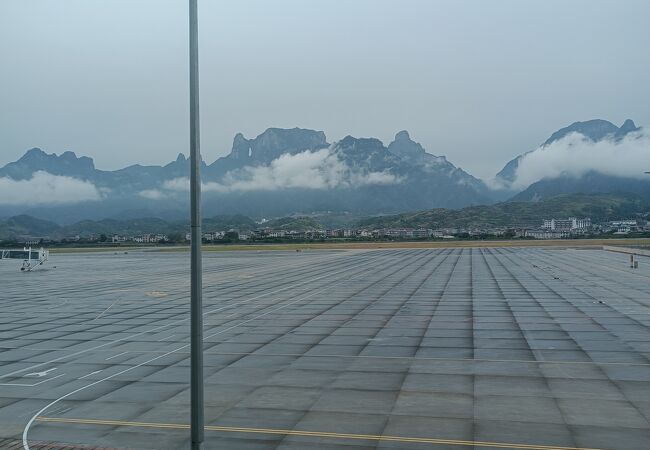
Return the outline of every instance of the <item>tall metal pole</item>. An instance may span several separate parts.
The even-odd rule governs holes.
[[[200,162],[199,94],[198,51],[198,31],[197,0],[189,0],[189,21],[190,109],[190,167],[191,227],[191,372],[191,450],[202,450],[204,439],[203,349],[202,290],[201,223],[201,195]]]

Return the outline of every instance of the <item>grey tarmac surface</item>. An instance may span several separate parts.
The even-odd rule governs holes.
[[[628,255],[591,250],[512,248],[398,249],[328,251],[207,253],[204,258],[206,449],[536,449],[540,450],[577,449],[640,450],[650,449],[650,258],[641,258],[638,270],[630,269]],[[89,447],[170,450],[189,448],[189,255],[180,253],[122,252],[102,254],[54,255],[42,271],[19,273],[19,261],[0,261],[0,445],[20,446],[24,430],[31,449],[51,441],[63,448]]]

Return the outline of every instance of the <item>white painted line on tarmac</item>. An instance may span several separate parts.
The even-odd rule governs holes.
[[[58,357],[51,360],[35,364],[31,366],[0,375],[0,379],[10,377],[19,373],[69,358],[112,345],[117,343],[126,341],[142,335],[153,333],[161,329],[168,328],[188,321],[189,318],[174,320],[170,323],[157,326],[151,329],[139,332],[101,344],[75,352],[71,354]],[[203,316],[216,313],[225,309],[234,308],[242,304],[249,303],[259,298],[292,289],[299,286],[315,282],[327,277],[331,277],[348,269],[344,269],[337,272],[329,273],[313,278],[309,280],[283,287],[273,291],[267,292],[236,302],[204,312]],[[288,267],[288,264],[283,267]],[[331,259],[335,259],[333,256]]]
[[[23,431],[22,436],[23,446],[25,450],[31,450],[27,438],[29,432],[36,418],[41,415],[50,408],[61,401],[75,394],[100,383],[109,380],[150,363],[161,359],[190,347],[190,344],[186,344],[132,366],[76,389],[53,400],[38,411],[27,423]],[[278,307],[260,314],[252,318],[206,336],[204,339],[208,339],[215,336],[226,332],[252,321],[256,320],[310,298],[332,287],[342,283],[344,281],[339,281],[312,291],[309,295],[304,296],[300,296],[295,300],[285,303]],[[315,279],[324,279],[327,275],[324,275]],[[218,311],[213,310],[203,314],[204,315]],[[340,273],[348,269],[344,269],[334,273]],[[366,267],[371,265],[371,263],[365,263]],[[287,290],[283,288],[277,291]],[[264,295],[253,297],[258,298]]]
[[[43,380],[39,382],[30,384],[22,383],[0,383],[0,386],[7,386],[28,387],[34,387],[61,377],[61,376],[66,375],[63,373],[56,376],[49,378]]]
[[[103,370],[98,370],[87,374],[83,376],[78,378],[79,379],[84,379],[88,377],[96,374],[101,372]]]
[[[54,368],[39,372],[38,372],[29,373],[23,376],[27,377],[42,377],[46,376],[50,372],[57,370],[57,367],[54,367]]]
[[[100,318],[109,310],[122,299],[121,297],[117,299],[112,303],[110,305],[91,321],[91,322],[96,320]]]
[[[126,351],[118,354],[105,359],[105,361],[107,361],[116,358],[120,356],[122,356],[130,352]]]

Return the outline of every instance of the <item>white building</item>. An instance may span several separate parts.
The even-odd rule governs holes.
[[[526,237],[530,237],[536,239],[557,239],[566,238],[570,236],[570,232],[566,231],[554,231],[546,229],[540,230],[526,230],[525,235]]]
[[[583,229],[590,228],[592,227],[592,223],[590,218],[579,219],[573,218],[573,228],[576,229]]]
[[[571,217],[567,219],[555,219],[555,218],[543,220],[542,229],[556,231],[583,230],[592,227],[591,219],[589,218],[578,219],[574,217]]]
[[[216,231],[212,232],[202,233],[202,238],[208,241],[211,241],[223,239],[225,232],[223,231]]]
[[[416,238],[428,238],[432,236],[433,234],[433,230],[420,228],[420,229],[413,230],[413,237]]]
[[[637,220],[620,220],[616,221],[609,222],[611,227],[616,230],[613,234],[627,234],[634,230],[636,230],[638,226]]]
[[[157,243],[167,241],[168,239],[167,235],[161,234],[141,234],[143,235],[133,237],[133,241],[139,243]]]

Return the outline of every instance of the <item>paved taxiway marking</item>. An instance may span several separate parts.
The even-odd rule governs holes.
[[[121,342],[127,341],[139,336],[152,333],[162,329],[168,328],[189,321],[189,318],[184,318],[146,330],[139,332],[111,341],[92,347],[81,350],[30,366],[0,375],[0,379],[10,377],[22,372],[36,368],[93,351]],[[314,282],[328,277],[332,277],[337,274],[345,272],[347,268],[335,272],[322,275],[305,281],[280,288],[273,291],[267,292],[236,302],[204,312],[203,316],[216,313],[226,309],[235,308],[240,305],[249,303],[262,297],[281,292]],[[378,256],[375,260],[380,258]],[[327,259],[322,260],[327,261]]]
[[[103,370],[98,370],[93,372],[92,372],[78,378],[79,380],[84,379],[88,377],[96,374],[101,372]]]
[[[116,304],[121,300],[123,299],[120,297],[114,301],[105,309],[91,321],[91,322],[96,320],[100,318]]]
[[[205,350],[204,355],[239,356],[272,357],[284,356],[291,357],[320,358],[361,359],[394,360],[429,361],[456,362],[480,362],[503,363],[543,364],[550,365],[581,365],[604,366],[650,366],[650,363],[628,362],[577,361],[551,360],[509,359],[463,358],[396,356],[354,355],[329,354],[307,355],[300,353],[267,353],[245,352],[231,352],[215,351]],[[128,353],[137,354],[147,354],[166,353],[166,350],[129,350]],[[59,350],[58,348],[34,347],[30,350],[41,351],[55,351]],[[22,347],[12,347],[0,345],[0,349],[14,349]],[[189,354],[192,352],[186,351],[180,351],[176,354]],[[97,352],[111,352],[115,350],[104,349]],[[367,339],[370,341],[376,341],[379,339]]]
[[[227,352],[206,350],[203,354],[216,355],[239,356],[274,357],[283,356],[313,358],[320,358],[377,359],[426,361],[486,362],[540,364],[567,365],[621,366],[650,366],[650,363],[626,362],[579,361],[549,360],[511,359],[464,358],[424,357],[402,356],[349,355],[330,354],[307,355],[300,353],[269,353],[241,352]],[[138,354],[146,354],[167,353],[163,350],[130,350],[129,353]],[[61,349],[56,348],[34,347],[30,350],[41,351],[56,351]],[[14,349],[22,347],[12,347],[0,345],[0,349]],[[192,352],[186,351],[180,351],[176,354],[189,354]],[[105,349],[97,352],[111,352],[115,350]]]
[[[22,383],[0,383],[0,386],[8,386],[29,387],[34,387],[61,377],[65,375],[66,374],[62,373],[58,375],[50,378],[47,378],[39,382],[30,384]]]
[[[57,367],[55,367],[44,371],[38,372],[29,373],[23,376],[28,377],[42,377],[46,376],[50,372],[57,370]]]
[[[36,418],[40,416],[49,408],[68,397],[100,383],[106,381],[160,359],[178,352],[189,347],[190,343],[182,346],[125,369],[106,377],[83,386],[57,398],[46,405],[37,412],[28,422],[23,430],[22,436],[23,446],[25,450],[30,450],[27,437],[29,431]],[[261,318],[314,296],[334,286],[348,281],[344,279],[328,286],[314,290],[309,295],[300,296],[296,299],[287,303],[232,326],[216,332],[204,337],[204,340],[229,331],[242,325]],[[334,274],[343,272],[348,269],[342,269]],[[325,278],[328,275],[323,275],[317,279]],[[211,312],[209,311],[203,314],[203,317]],[[366,263],[365,266],[369,266],[372,263]],[[80,352],[85,352],[92,349],[87,349]],[[261,297],[263,294],[253,298]],[[284,288],[277,291],[286,290]]]
[[[120,356],[122,356],[130,352],[126,351],[118,354],[105,359],[105,361],[107,361],[116,358]]]
[[[415,443],[437,445],[448,445],[501,448],[524,450],[601,450],[603,449],[526,444],[460,440],[383,435],[374,435],[313,431],[240,427],[218,426],[205,426],[205,431],[245,433],[324,438],[398,442],[405,443]],[[167,423],[138,422],[128,421],[64,418],[39,416],[37,420],[42,422],[93,425],[116,426],[168,429],[189,429],[189,425],[185,424]]]

